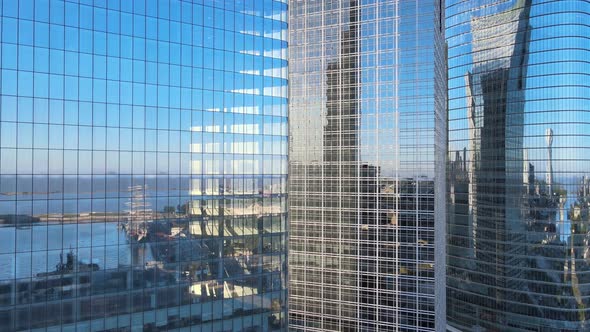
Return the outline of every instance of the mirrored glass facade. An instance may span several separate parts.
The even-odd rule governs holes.
[[[167,0],[37,0],[0,0],[0,331],[42,330],[53,331],[156,331],[183,329],[193,331],[266,331],[286,329],[287,48],[287,3],[283,0],[199,0],[189,1]]]
[[[290,101],[289,109],[290,131],[289,215],[290,219],[289,260],[290,281],[289,324],[292,331],[434,331],[434,236],[435,218],[444,225],[444,214],[435,215],[435,185],[444,185],[444,176],[435,178],[435,146],[444,147],[446,106],[444,43],[440,1],[416,1],[290,0],[290,59],[289,63]]]
[[[590,299],[590,148],[590,122],[588,97],[590,93],[587,38],[590,30],[585,22],[590,18],[590,4],[585,1],[495,0],[470,1],[447,0],[448,82],[449,93],[448,138],[447,309],[449,327],[464,331],[579,331],[590,329]]]

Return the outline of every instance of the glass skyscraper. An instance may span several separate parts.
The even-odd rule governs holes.
[[[100,0],[5,0],[0,2],[0,331],[158,331],[182,329],[194,331],[266,331],[286,329],[286,275],[287,87],[287,0]]]
[[[435,222],[444,227],[444,213],[435,213],[435,201],[444,212],[444,199],[435,199],[435,187],[444,187],[444,162],[439,162],[442,176],[435,177],[436,161],[444,160],[446,103],[445,54],[440,1],[420,1],[294,0],[290,3],[289,81],[290,85],[289,121],[290,129],[289,216],[290,220],[289,259],[290,282],[289,324],[292,331],[434,331],[434,234]],[[442,147],[442,157],[434,154],[437,147]]]
[[[447,295],[447,320],[450,331],[580,331],[589,329],[590,309],[590,191],[590,122],[588,97],[590,93],[587,38],[590,30],[585,22],[590,18],[590,6],[586,1],[496,0],[470,1],[448,0],[446,6],[446,30],[448,45],[448,148]]]

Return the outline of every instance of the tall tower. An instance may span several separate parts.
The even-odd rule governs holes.
[[[447,25],[449,102],[448,156],[467,148],[466,177],[457,176],[455,168],[449,166],[449,193],[447,223],[447,325],[453,331],[580,331],[589,329],[590,303],[586,291],[590,285],[589,237],[588,202],[579,179],[589,174],[590,143],[581,136],[590,130],[586,115],[590,109],[587,97],[590,93],[590,80],[582,80],[575,90],[568,86],[579,77],[590,74],[589,69],[579,63],[590,54],[590,47],[579,40],[590,34],[590,29],[578,22],[590,19],[586,1],[561,2],[558,8],[536,0],[489,0],[475,1],[459,0],[446,8]],[[559,133],[559,141],[564,143],[553,147],[553,130]],[[460,199],[464,187],[469,199]],[[559,174],[559,183],[554,182],[554,174]],[[537,91],[546,91],[541,97]]]
[[[446,126],[444,76],[444,44],[440,1],[386,1],[370,2],[353,0],[301,1],[290,1],[290,173],[289,177],[290,235],[290,328],[295,331],[390,331],[403,328],[418,331],[432,331],[434,327],[435,219],[444,217],[444,198],[435,197],[435,185],[444,184],[444,177],[435,178],[435,169],[446,165],[434,161],[445,158],[434,154],[444,146],[445,130],[437,126]]]
[[[545,136],[547,147],[547,160],[546,179],[547,193],[549,196],[553,196],[553,170],[552,159],[553,161],[552,153],[553,135],[553,131],[551,128],[547,128],[546,131]]]

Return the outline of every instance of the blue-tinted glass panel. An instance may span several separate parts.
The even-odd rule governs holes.
[[[0,267],[0,330],[145,330],[260,331],[286,330],[286,214],[286,149],[263,150],[263,143],[279,146],[288,140],[286,131],[266,132],[262,129],[275,123],[286,128],[287,118],[265,119],[252,116],[276,105],[287,108],[286,76],[275,82],[261,77],[276,77],[272,54],[259,52],[250,56],[269,66],[254,68],[253,62],[238,69],[233,63],[238,53],[231,38],[256,31],[254,18],[247,24],[236,24],[237,14],[224,12],[224,8],[234,8],[231,0],[208,3],[172,0],[3,1],[0,7]],[[253,80],[229,83],[240,70]],[[258,41],[272,45],[277,36],[261,35]],[[202,14],[206,6],[210,19],[206,22]],[[282,22],[286,22],[286,7],[282,7]],[[262,19],[263,11],[248,13]],[[205,124],[201,120],[205,112],[209,115]],[[260,76],[255,87],[252,76]]]
[[[551,2],[528,0],[496,1],[455,1],[447,1],[448,76],[449,92],[448,171],[447,272],[447,320],[452,327],[462,330],[563,330],[578,331],[588,329],[589,301],[586,296],[590,282],[590,266],[587,261],[590,189],[589,142],[586,134],[590,129],[588,119],[588,67],[585,62],[588,45],[582,41],[588,34],[588,27],[583,24],[590,16],[588,4],[582,1]]]

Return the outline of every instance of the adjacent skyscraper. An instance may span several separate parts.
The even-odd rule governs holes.
[[[434,329],[434,229],[436,221],[444,228],[444,213],[435,214],[435,204],[444,211],[444,197],[435,199],[435,186],[444,186],[444,162],[439,162],[441,177],[435,177],[436,159],[444,160],[446,132],[445,52],[440,1],[414,1],[290,0],[290,176],[290,300],[289,309],[291,330],[321,331],[426,331]],[[444,153],[435,157],[436,146]]]
[[[448,1],[446,10],[448,51],[449,98],[448,165],[447,319],[450,330],[475,331],[577,331],[589,329],[590,255],[588,176],[590,172],[590,142],[584,133],[590,132],[587,98],[590,94],[590,85],[586,77],[590,72],[585,62],[589,54],[586,39],[590,31],[583,22],[590,17],[590,9],[585,1],[552,2],[532,0]]]
[[[34,1],[0,0],[1,47],[0,133],[0,330],[97,331],[163,331],[190,327],[190,331],[266,331],[286,329],[287,48],[287,1],[271,0],[182,1],[174,0]]]

